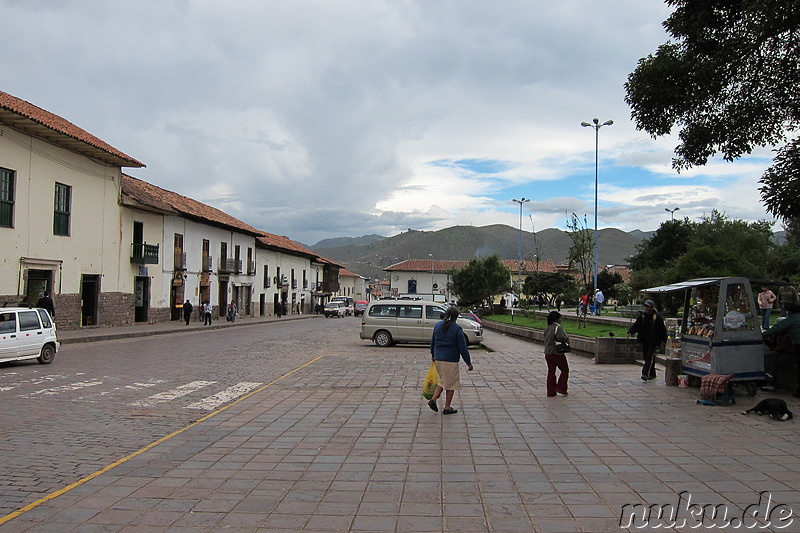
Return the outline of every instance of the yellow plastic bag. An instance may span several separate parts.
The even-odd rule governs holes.
[[[432,398],[438,384],[438,374],[436,368],[435,363],[432,362],[429,369],[427,374],[423,385],[422,394],[424,398],[429,400]]]

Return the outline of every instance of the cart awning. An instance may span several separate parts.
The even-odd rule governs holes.
[[[642,292],[653,293],[664,293],[690,289],[696,287],[718,283],[727,278],[699,278],[682,282],[666,285],[650,288],[643,289]]]

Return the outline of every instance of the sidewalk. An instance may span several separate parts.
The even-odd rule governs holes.
[[[689,526],[672,530],[691,531],[693,511],[714,509],[740,521],[744,510],[770,496],[771,508],[800,512],[800,458],[795,421],[781,422],[739,412],[756,400],[739,395],[739,406],[709,407],[695,404],[699,390],[664,386],[663,381],[642,383],[635,365],[594,365],[585,358],[571,357],[570,397],[544,397],[544,362],[540,346],[488,331],[484,342],[491,351],[473,350],[475,372],[462,371],[462,386],[454,401],[458,414],[445,416],[430,411],[420,395],[419,386],[430,359],[426,349],[383,349],[356,342],[299,368],[251,396],[220,410],[1,524],[2,533],[59,531],[180,532],[439,532],[620,532],[620,518],[633,520],[630,530],[643,523],[631,517],[634,509],[674,506]],[[773,524],[758,531],[797,531],[798,518],[774,512],[761,518]],[[659,524],[653,513],[644,530]],[[789,401],[791,410],[800,413],[797,402]]]
[[[144,323],[138,323],[128,326],[109,327],[93,326],[70,330],[58,330],[58,338],[61,344],[68,344],[130,338],[157,335],[187,332],[206,329],[214,329],[275,323],[279,322],[304,319],[323,318],[322,315],[307,314],[303,315],[288,315],[278,318],[274,316],[262,317],[237,317],[233,323],[227,321],[223,318],[219,318],[213,321],[211,325],[205,326],[199,321],[193,319],[188,326],[183,320],[152,324]]]

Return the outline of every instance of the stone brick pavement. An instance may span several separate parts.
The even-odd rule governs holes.
[[[718,505],[730,521],[769,492],[772,507],[784,512],[782,523],[774,511],[771,525],[758,531],[800,531],[800,519],[792,513],[800,512],[800,460],[796,421],[780,422],[738,413],[755,400],[739,394],[737,407],[708,407],[695,404],[699,390],[663,386],[663,381],[642,383],[636,366],[593,365],[589,359],[571,357],[570,397],[546,398],[544,392],[544,365],[541,346],[487,332],[485,343],[492,351],[474,350],[475,372],[462,371],[462,388],[455,397],[458,414],[446,416],[429,411],[418,389],[430,358],[424,348],[403,346],[382,350],[365,343],[360,349],[327,355],[253,395],[92,478],[0,524],[0,532],[104,531],[147,532],[321,532],[342,531],[365,532],[595,532],[618,531],[624,504],[677,505],[680,493],[693,504]],[[787,398],[791,408],[800,414],[796,399]],[[719,526],[720,516],[703,527]],[[650,528],[659,524],[651,515]]]

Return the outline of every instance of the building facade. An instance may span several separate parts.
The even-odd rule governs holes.
[[[58,328],[69,329],[93,326],[113,326],[181,320],[186,300],[193,305],[192,319],[199,320],[201,303],[210,302],[215,317],[225,316],[229,302],[235,302],[241,316],[273,315],[278,302],[286,305],[289,312],[311,312],[315,303],[339,290],[339,264],[318,256],[295,241],[261,231],[215,208],[123,173],[123,167],[140,168],[144,165],[60,117],[0,91],[0,237],[3,243],[0,253],[0,301],[5,305],[34,304],[46,291],[54,297]]]

